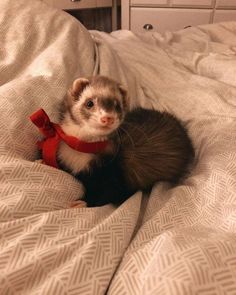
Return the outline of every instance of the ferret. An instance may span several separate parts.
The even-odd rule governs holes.
[[[73,150],[64,143],[60,144],[57,154],[58,161],[61,168],[73,174],[85,187],[83,201],[79,200],[72,205],[76,206],[100,206],[110,203],[117,205],[122,203],[138,190],[148,191],[157,181],[168,181],[176,184],[187,172],[188,168],[194,157],[194,151],[191,140],[184,126],[176,117],[169,113],[146,109],[139,107],[129,111],[129,100],[127,91],[117,82],[105,76],[95,76],[90,78],[80,78],[75,80],[64,100],[62,106],[60,126],[66,134],[74,136],[88,142],[109,140],[108,148],[99,154],[86,154]]]

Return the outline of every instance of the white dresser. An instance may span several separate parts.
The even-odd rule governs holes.
[[[214,23],[216,22],[236,20],[236,0],[122,0],[122,19],[121,23],[122,29],[132,30],[134,32],[143,32],[150,30],[161,32],[167,31],[174,31],[188,27],[203,24]]]

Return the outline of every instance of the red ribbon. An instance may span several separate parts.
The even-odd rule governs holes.
[[[45,138],[37,143],[40,150],[42,150],[42,156],[43,160],[47,165],[58,168],[57,160],[56,157],[56,153],[60,142],[63,141],[74,150],[85,153],[90,153],[95,154],[103,151],[108,145],[108,141],[94,142],[88,142],[82,141],[74,136],[66,135],[59,125],[50,121],[49,117],[43,109],[40,109],[34,113],[30,117],[31,120],[38,128],[42,135],[43,134]]]

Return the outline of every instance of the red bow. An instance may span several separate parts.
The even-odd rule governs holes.
[[[31,121],[39,128],[39,130],[45,137],[43,140],[38,142],[38,146],[41,151],[42,149],[42,155],[44,162],[48,165],[58,168],[58,166],[56,158],[56,154],[59,143],[63,141],[69,146],[74,149],[80,152],[87,153],[98,153],[102,151],[107,147],[108,141],[96,142],[86,142],[82,141],[74,136],[66,135],[58,124],[51,122],[47,114],[43,109],[40,109],[34,113],[30,117]]]

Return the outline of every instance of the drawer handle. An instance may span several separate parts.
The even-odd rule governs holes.
[[[186,29],[192,27],[191,25],[187,25],[189,26],[185,26],[184,29]]]
[[[78,2],[82,0],[80,0],[71,0],[71,2]]]
[[[150,24],[146,24],[142,27],[146,30],[152,30],[153,28],[154,27]]]

